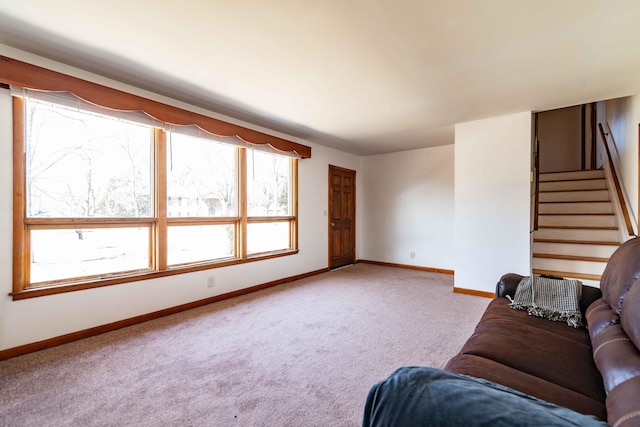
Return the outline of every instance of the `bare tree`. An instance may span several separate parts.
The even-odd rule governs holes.
[[[252,182],[252,204],[259,209],[260,214],[282,214],[288,210],[288,202],[289,172],[287,160],[277,156],[260,156],[256,161],[252,161],[252,171],[250,171]],[[262,163],[263,159],[268,161]]]
[[[132,149],[132,143],[128,134],[126,137],[117,137],[120,143],[119,145],[125,154],[128,161],[128,165],[129,171],[128,176],[125,180],[130,190],[128,197],[131,208],[131,216],[136,217],[144,215],[150,215],[150,206],[149,189],[148,185],[142,185],[141,178],[143,170],[149,174],[149,164],[138,157],[140,153]]]
[[[82,145],[69,146],[55,151],[51,155],[42,156],[38,154],[42,148],[42,144],[47,142],[42,134],[44,125],[52,126],[54,121],[50,119],[49,114],[53,114],[68,120],[74,120],[81,123],[86,127],[85,123],[70,115],[65,114],[65,109],[51,108],[39,103],[28,102],[27,105],[26,153],[27,167],[27,203],[28,215],[36,215],[41,213],[41,206],[34,212],[37,200],[47,193],[40,185],[40,180],[45,173],[65,159],[82,149]]]
[[[92,166],[93,161],[91,155],[84,153],[83,158],[83,163],[87,165],[84,175],[86,184],[83,193],[78,193],[78,191],[72,188],[70,184],[67,184],[67,193],[64,202],[76,216],[87,217],[92,217],[96,215],[97,211],[97,202],[99,191],[94,185],[94,174]]]

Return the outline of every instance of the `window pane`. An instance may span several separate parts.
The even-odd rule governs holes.
[[[268,223],[250,223],[247,227],[247,253],[252,254],[280,250],[290,248],[290,241],[289,237],[290,231],[290,226],[289,222],[272,222]]]
[[[29,217],[151,217],[151,128],[146,126],[54,104],[28,99],[26,115],[26,135],[27,213]]]
[[[35,230],[31,230],[31,283],[136,270],[149,268],[149,229],[145,227],[137,228],[79,229]]]
[[[248,216],[290,216],[290,159],[284,156],[250,150],[247,154],[247,188]]]
[[[236,184],[236,148],[225,144],[221,144],[210,140],[172,133],[168,139],[167,180],[167,216],[172,217],[228,217],[237,215],[236,202],[237,197]]]
[[[225,258],[234,257],[234,225],[207,225],[205,226],[173,226],[168,228],[168,264],[173,265]]]

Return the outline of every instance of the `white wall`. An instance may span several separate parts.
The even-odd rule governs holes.
[[[359,157],[299,140],[295,140],[312,147],[312,158],[299,161],[299,254],[280,258],[162,278],[16,301],[8,295],[12,289],[12,168],[11,99],[8,90],[0,90],[0,350],[6,349],[101,325],[291,276],[326,268],[328,264],[328,248],[327,217],[323,214],[328,208],[328,165],[331,164],[359,171]],[[188,108],[184,104],[27,54],[11,49],[5,49],[0,44],[0,54],[6,55],[161,101]],[[215,275],[215,288],[206,288],[206,276]],[[200,109],[191,109],[217,117],[222,116]],[[362,210],[357,200],[357,213]],[[252,127],[258,130],[267,131],[257,127]],[[269,132],[279,136],[288,136]]]
[[[362,237],[359,258],[368,260],[453,270],[454,204],[454,145],[443,146],[367,157],[362,158],[362,175],[360,181],[362,209],[366,213],[359,228]],[[415,259],[410,257],[410,252],[415,252]]]
[[[455,128],[455,287],[488,292],[494,292],[496,283],[502,274],[509,272],[529,275],[530,265],[530,179],[532,119],[530,111],[515,114],[459,124]]]
[[[640,122],[640,95],[633,96],[606,101],[606,119],[611,127],[612,133],[615,138],[621,170],[621,178],[625,191],[630,203],[634,218],[637,220],[638,216],[638,155],[639,157],[638,148],[639,143],[638,126]]]

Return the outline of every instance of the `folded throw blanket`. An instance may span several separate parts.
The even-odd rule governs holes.
[[[577,328],[582,326],[582,316],[579,304],[582,291],[582,283],[574,279],[555,279],[534,275],[533,286],[530,276],[523,278],[516,289],[515,296],[511,301],[510,308],[527,311],[529,315],[546,318],[556,321],[564,321],[570,326]]]

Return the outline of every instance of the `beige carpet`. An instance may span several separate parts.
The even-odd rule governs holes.
[[[453,276],[362,264],[346,268],[47,350],[0,362],[0,426],[110,426],[125,425],[148,426],[354,426],[360,425],[364,401],[370,386],[403,365],[443,366],[471,334],[489,299],[452,293]]]

